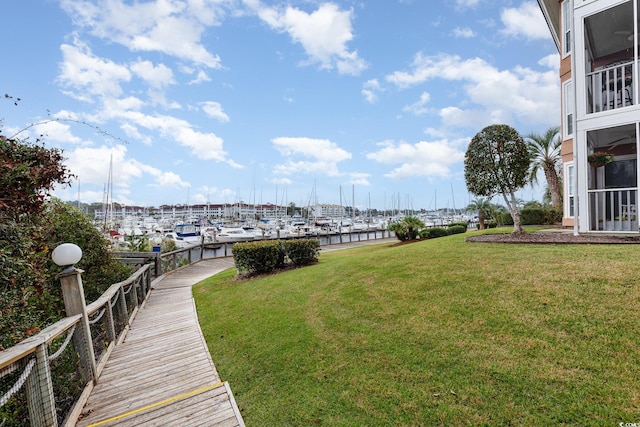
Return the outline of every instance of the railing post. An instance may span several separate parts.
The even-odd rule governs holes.
[[[154,263],[155,277],[157,278],[161,276],[162,275],[161,268],[161,257],[159,252],[157,252],[153,255],[155,255]]]
[[[93,380],[94,384],[97,379],[95,358],[87,311],[81,276],[83,270],[74,267],[64,270],[59,276],[61,282],[65,308],[67,316],[72,316],[80,313],[82,317],[79,322],[80,330],[77,334],[74,332],[74,345],[80,356],[82,366],[86,369],[85,376],[85,381]]]
[[[118,299],[120,306],[122,315],[124,316],[124,324],[129,325],[129,316],[126,299],[126,295],[122,286],[120,286],[119,291],[119,299]]]
[[[36,362],[34,367],[27,379],[26,384],[26,390],[30,424],[34,427],[43,427],[58,426],[50,368],[48,360],[47,347],[47,343],[43,342],[35,351]]]

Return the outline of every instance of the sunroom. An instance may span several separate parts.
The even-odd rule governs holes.
[[[624,232],[638,232],[638,187],[637,150],[638,144],[636,123],[620,126],[591,131],[587,132],[588,155],[587,159],[588,199],[588,211],[589,231]]]

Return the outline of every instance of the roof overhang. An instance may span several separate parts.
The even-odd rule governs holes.
[[[561,40],[560,36],[561,32],[560,20],[561,4],[559,0],[538,0],[539,5],[550,30],[553,39],[559,52],[561,52],[560,40]]]

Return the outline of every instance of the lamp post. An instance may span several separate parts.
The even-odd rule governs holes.
[[[82,315],[78,325],[80,329],[79,333],[74,334],[74,345],[80,356],[85,381],[93,380],[95,384],[97,377],[96,372],[97,372],[93,347],[81,275],[84,271],[73,266],[82,258],[82,251],[77,245],[70,243],[64,243],[55,248],[52,254],[52,258],[55,264],[65,268],[59,275],[62,288],[64,303],[67,316]]]

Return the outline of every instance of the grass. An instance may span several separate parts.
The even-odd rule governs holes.
[[[636,281],[640,274],[640,245],[516,245],[465,243],[467,233],[400,246],[385,244],[322,254],[318,264],[255,280],[234,281],[235,271],[227,271],[198,284],[194,289],[199,320],[213,359],[222,379],[229,381],[247,426],[284,425],[299,426],[312,425],[347,426],[517,425],[538,426],[563,425],[598,426],[640,421],[640,289]]]

